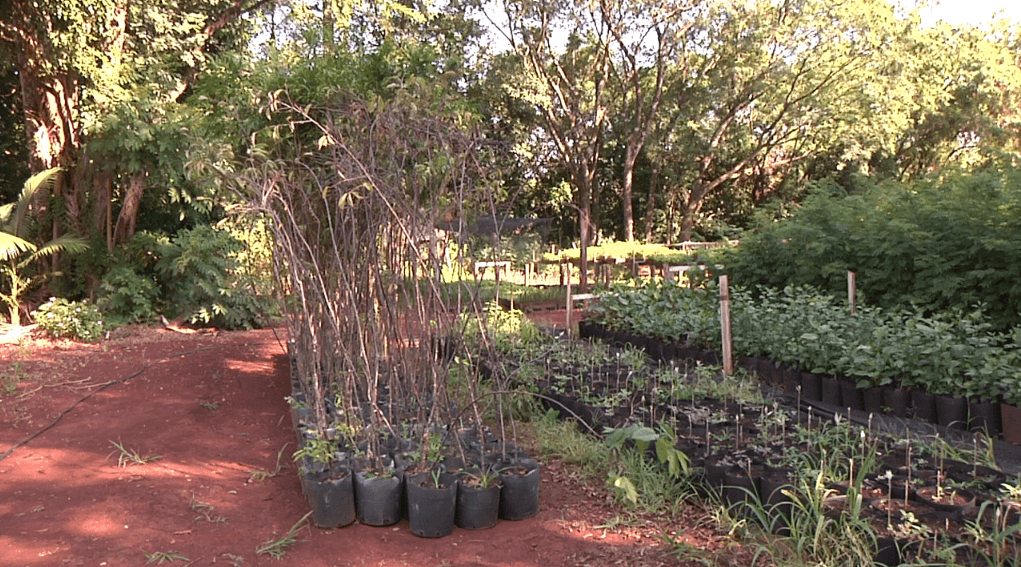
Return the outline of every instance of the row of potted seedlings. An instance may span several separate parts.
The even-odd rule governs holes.
[[[762,521],[768,529],[785,536],[797,528],[794,516],[815,500],[821,503],[820,515],[839,516],[848,501],[857,501],[855,515],[872,526],[877,537],[874,559],[881,565],[894,565],[951,548],[963,565],[988,552],[987,543],[974,541],[968,530],[994,530],[993,522],[1014,526],[1019,521],[1017,500],[1002,491],[1011,483],[1001,471],[977,464],[985,449],[976,445],[973,464],[951,458],[952,449],[944,443],[920,443],[893,439],[853,428],[841,414],[827,414],[817,409],[788,408],[779,403],[743,403],[694,395],[688,400],[675,384],[658,383],[652,370],[598,367],[569,369],[554,364],[539,384],[549,407],[560,411],[561,418],[579,418],[597,430],[639,422],[659,432],[669,422],[675,449],[683,453],[700,480],[698,487],[714,492],[736,512]],[[592,395],[594,385],[602,399],[614,398],[616,406],[597,403]],[[713,354],[682,349],[681,357],[698,355],[710,361]],[[583,324],[583,335],[603,334],[597,329]],[[1015,554],[1016,543],[1012,535],[1002,541]],[[817,490],[824,497],[814,498],[807,493]],[[649,448],[649,459],[657,459],[656,452]],[[819,479],[826,479],[823,486],[814,486]],[[664,362],[672,355],[660,352]],[[664,398],[661,392],[675,392]]]
[[[299,472],[303,491],[312,509],[312,520],[319,528],[339,528],[358,522],[371,526],[390,526],[405,518],[413,535],[433,538],[449,535],[455,527],[472,530],[492,528],[500,519],[521,520],[534,516],[538,510],[540,470],[539,463],[510,443],[502,442],[485,427],[481,433],[472,429],[452,430],[437,428],[426,433],[409,426],[407,436],[377,433],[373,444],[364,439],[358,443],[340,428],[328,428],[321,434],[313,423],[313,414],[295,376],[290,399],[292,423],[300,445],[294,459],[300,462]],[[328,423],[341,423],[335,407],[327,403]],[[411,438],[428,440],[424,448]]]
[[[797,366],[776,362],[765,356],[747,356],[738,359],[737,364],[767,383],[806,401],[817,401],[838,407],[904,418],[912,418],[954,429],[967,429],[983,432],[993,439],[1003,435],[1008,442],[1021,444],[1021,416],[1015,417],[1018,408],[1003,403],[968,399],[959,395],[932,394],[922,389],[906,389],[895,383],[875,385],[873,380],[854,380],[846,377],[822,375],[800,370]],[[655,337],[644,337],[621,331],[613,331],[597,323],[583,321],[579,326],[581,338],[597,338],[643,349],[655,359],[668,361],[672,360],[711,365],[721,365],[721,357],[715,350],[689,345],[666,343]],[[1006,416],[1007,425],[1004,429],[1002,416]]]
[[[863,307],[853,314],[837,299],[809,288],[789,288],[781,290],[732,291],[732,332],[737,363],[796,396],[799,388],[804,399],[899,417],[912,417],[952,428],[982,430],[991,437],[1021,445],[1021,347],[1017,338],[1021,331],[994,332],[985,313],[928,314],[918,311],[887,311]],[[719,318],[716,293],[682,288],[667,283],[605,293],[592,311],[596,322],[580,325],[582,335],[597,334],[611,341],[635,344],[647,350],[653,357],[695,359],[710,364],[719,364]]]

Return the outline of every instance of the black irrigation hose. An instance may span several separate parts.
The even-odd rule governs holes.
[[[240,346],[249,346],[254,343],[248,343],[244,345],[233,344],[199,348],[181,352],[162,359],[144,364],[139,370],[121,379],[106,382],[97,389],[78,400],[59,414],[51,423],[14,445],[4,453],[0,453],[0,461],[4,460],[18,448],[25,445],[43,433],[52,428],[68,413],[80,404],[100,392],[111,386],[124,383],[140,375],[152,366],[178,358],[202,352],[224,348]]]

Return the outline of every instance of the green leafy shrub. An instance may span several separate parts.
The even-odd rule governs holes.
[[[54,338],[69,338],[75,340],[87,342],[95,342],[101,339],[104,328],[101,314],[94,306],[86,302],[70,302],[61,298],[51,298],[48,302],[39,307],[33,315],[39,326]]]
[[[856,271],[858,289],[868,296],[870,304],[889,309],[920,306],[925,313],[971,310],[981,303],[997,306],[989,315],[989,323],[1000,332],[1021,322],[1021,171],[1009,169],[972,174],[947,174],[942,177],[907,183],[862,184],[849,194],[834,184],[819,184],[788,221],[763,224],[744,235],[740,246],[725,252],[727,269],[734,284],[782,288],[788,285],[810,285],[838,295],[846,287],[846,271]]]
[[[156,314],[155,305],[158,299],[158,288],[153,280],[137,273],[127,266],[118,266],[110,270],[104,277],[100,285],[101,296],[97,305],[107,318],[108,328],[114,328],[128,324],[154,318]]]
[[[211,324],[228,329],[255,328],[273,307],[272,297],[260,293],[239,275],[237,256],[243,245],[227,231],[218,231],[206,225],[178,232],[173,240],[163,240],[157,247],[158,260],[155,266],[162,287],[163,305],[166,311],[185,316],[192,323]]]

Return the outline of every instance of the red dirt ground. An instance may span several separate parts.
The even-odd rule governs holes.
[[[333,531],[302,527],[297,542],[280,561],[254,552],[262,542],[280,537],[309,510],[290,459],[295,442],[284,397],[289,393],[289,367],[280,330],[185,335],[148,328],[132,328],[124,336],[93,345],[35,339],[0,346],[0,452],[46,427],[80,398],[95,393],[68,412],[53,426],[0,461],[0,566],[133,566],[146,564],[147,554],[173,552],[187,558],[171,565],[242,565],[297,565],[312,567],[340,565],[391,566],[649,566],[678,564],[656,537],[664,529],[677,533],[694,549],[719,550],[727,540],[691,517],[681,520],[689,525],[665,525],[661,518],[634,519],[627,528],[598,529],[622,512],[599,480],[584,479],[554,459],[543,459],[540,512],[535,518],[518,522],[501,521],[494,529],[476,532],[457,529],[451,536],[430,541],[412,536],[405,521],[386,529],[355,525]],[[161,455],[157,461],[120,468],[112,441],[143,455]],[[251,471],[273,471],[284,445],[281,474],[261,481],[251,479]],[[210,504],[209,522],[193,504]],[[132,378],[98,391],[105,382],[136,375]]]

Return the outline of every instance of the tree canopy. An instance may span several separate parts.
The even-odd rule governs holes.
[[[853,193],[859,176],[907,183],[938,175],[948,167],[976,171],[1017,166],[1021,36],[1017,22],[999,21],[980,27],[940,23],[923,27],[917,11],[907,12],[886,0],[855,0],[835,4],[821,0],[670,0],[602,0],[536,3],[523,0],[371,3],[334,0],[163,0],[142,3],[123,0],[11,0],[0,7],[0,123],[11,136],[0,143],[0,194],[13,201],[28,175],[59,166],[65,173],[37,197],[36,220],[50,227],[39,243],[76,233],[93,243],[87,258],[75,260],[68,273],[71,294],[94,294],[116,251],[140,232],[166,235],[219,221],[241,205],[233,183],[254,152],[274,152],[285,134],[267,101],[285,91],[295,104],[323,105],[342,87],[367,100],[386,100],[405,87],[443,101],[442,113],[456,108],[460,123],[482,135],[488,185],[496,188],[491,214],[554,218],[551,234],[562,243],[643,237],[666,242],[734,235],[760,213],[781,218],[804,198],[810,183],[829,179]],[[60,266],[59,253],[44,268]]]

